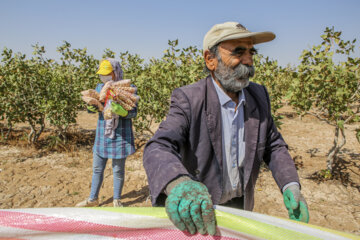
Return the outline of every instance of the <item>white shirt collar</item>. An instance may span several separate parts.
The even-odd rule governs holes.
[[[217,93],[221,106],[225,106],[229,101],[233,101],[232,100],[215,81],[211,75],[211,77],[212,81]],[[239,105],[244,104],[244,106],[246,102],[245,98],[245,95],[243,90],[241,90],[241,91],[238,95],[239,101]]]

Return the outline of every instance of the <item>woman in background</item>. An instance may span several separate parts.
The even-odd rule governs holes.
[[[121,116],[114,114],[111,119],[105,120],[103,113],[98,110],[96,106],[88,106],[88,112],[98,112],[99,116],[97,124],[95,141],[93,148],[93,169],[91,189],[89,198],[77,204],[76,207],[83,207],[98,206],[99,204],[98,198],[99,192],[103,179],[105,167],[108,159],[112,158],[113,180],[113,207],[122,207],[121,198],[121,194],[124,183],[125,169],[125,158],[135,152],[133,131],[132,130],[132,118],[136,117],[137,113],[137,107],[135,106],[132,110],[128,111],[122,108],[120,112]],[[106,59],[101,61],[99,69],[97,72],[102,82],[96,86],[96,90],[99,94],[106,82],[111,81],[117,82],[123,78],[123,73],[119,61],[111,58]],[[122,106],[117,105],[118,108]]]

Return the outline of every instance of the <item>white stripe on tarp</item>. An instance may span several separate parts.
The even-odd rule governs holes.
[[[39,214],[47,216],[62,218],[66,218],[78,221],[85,221],[93,223],[102,224],[121,227],[138,228],[155,228],[174,229],[174,226],[168,218],[160,218],[148,216],[107,211],[102,211],[101,208],[96,209],[86,208],[30,208],[26,209],[6,209],[6,211],[23,212],[21,213]]]

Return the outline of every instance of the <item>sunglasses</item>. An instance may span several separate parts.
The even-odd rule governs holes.
[[[250,55],[254,56],[255,55],[258,53],[257,49],[253,48],[255,47],[249,48],[244,47],[238,46],[240,47],[236,47],[233,51],[232,49],[231,54],[233,56],[241,56],[245,54],[247,50],[248,52],[249,50]]]

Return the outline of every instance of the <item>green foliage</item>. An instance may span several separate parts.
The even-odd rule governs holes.
[[[318,173],[318,176],[322,179],[328,180],[332,178],[333,176],[330,170],[326,169],[322,169],[324,170],[320,170]]]
[[[327,28],[324,35],[322,35],[323,41],[320,46],[315,46],[310,50],[304,50],[301,56],[301,63],[298,67],[296,77],[292,89],[291,102],[298,110],[307,112],[311,109],[316,111],[320,115],[325,118],[330,122],[334,124],[340,121],[354,118],[358,112],[353,103],[359,103],[359,69],[360,59],[354,59],[348,56],[347,61],[336,64],[333,59],[335,53],[348,55],[354,50],[354,45],[348,41],[346,42],[340,39],[341,32],[336,32],[332,29]]]
[[[323,40],[320,45],[312,47],[312,50],[304,50],[300,58],[301,62],[297,69],[291,91],[291,103],[299,112],[306,113],[310,112],[319,118],[335,126],[334,148],[330,151],[328,159],[328,169],[332,171],[332,162],[336,159],[336,155],[345,143],[344,124],[351,122],[359,122],[360,82],[359,78],[360,70],[359,66],[360,62],[360,58],[351,58],[350,55],[354,49],[356,40],[346,42],[340,38],[342,32],[337,32],[332,28],[327,28],[321,37]],[[336,64],[334,60],[334,55],[346,55],[347,61]],[[344,140],[339,144],[339,130]]]
[[[46,120],[59,131],[59,135],[65,137],[65,133],[69,124],[76,122],[77,111],[81,108],[83,103],[80,98],[80,91],[95,86],[96,78],[94,71],[98,63],[92,56],[88,56],[85,49],[70,49],[71,45],[66,42],[57,49],[61,54],[61,63],[57,63],[52,59],[46,59],[44,56],[46,51],[44,47],[37,44],[33,46],[34,51],[32,59],[27,59],[25,55],[19,53],[15,54],[10,50],[5,48],[2,52],[0,95],[1,107],[0,113],[1,119],[5,119],[9,127],[16,123],[28,123],[31,129],[28,139],[29,143],[35,143],[44,129]]]
[[[260,84],[265,86],[268,90],[271,103],[271,108],[274,121],[278,128],[282,124],[281,122],[282,116],[278,113],[278,109],[282,107],[284,102],[284,98],[288,93],[290,85],[292,81],[292,77],[294,70],[289,67],[284,68],[278,65],[277,61],[269,60],[268,56],[265,58],[261,55],[257,55],[254,59],[254,64],[256,68],[255,75],[253,81]]]
[[[66,41],[57,49],[61,56],[59,62],[44,57],[46,52],[44,46],[34,45],[34,56],[28,60],[24,54],[12,54],[12,50],[4,49],[2,53],[2,64],[0,70],[1,77],[0,88],[1,98],[0,113],[1,119],[6,119],[10,129],[14,123],[27,122],[31,127],[32,131],[29,136],[29,142],[35,143],[45,127],[45,122],[56,128],[60,137],[65,140],[68,126],[76,121],[77,112],[84,107],[79,93],[83,90],[95,88],[98,78],[95,74],[99,61],[91,55],[89,56],[86,49],[72,49],[71,44]],[[202,54],[195,46],[182,49],[177,48],[178,40],[169,41],[169,48],[164,52],[164,56],[160,59],[151,59],[148,64],[144,64],[144,60],[138,55],[134,55],[127,52],[119,54],[124,72],[125,78],[131,78],[138,88],[138,93],[141,99],[138,105],[138,117],[134,122],[135,127],[138,132],[150,131],[150,127],[153,122],[160,122],[165,116],[169,107],[171,93],[173,89],[196,81],[204,77]],[[103,57],[115,57],[115,53],[109,49],[105,49]]]
[[[144,60],[137,55],[132,55],[127,52],[119,54],[126,78],[132,79],[138,88],[138,93],[141,99],[138,105],[138,118],[133,122],[138,132],[147,131],[151,132],[150,127],[153,122],[161,122],[164,118],[169,108],[171,94],[174,89],[194,82],[204,77],[203,66],[202,52],[195,47],[190,47],[182,49],[177,48],[178,40],[173,41],[169,41],[169,48],[164,51],[164,56],[160,59],[151,59],[149,64],[143,64]]]
[[[47,88],[49,80],[49,71],[46,67],[45,62],[41,58],[44,51],[43,47],[36,45],[33,47],[37,54],[32,59],[28,60],[25,55],[18,53],[13,55],[12,51],[5,48],[2,53],[3,58],[2,79],[2,90],[1,99],[3,111],[3,116],[7,121],[10,128],[14,123],[23,122],[27,122],[31,128],[31,132],[29,135],[29,142],[36,142],[45,126],[45,119],[46,111],[44,105],[48,97]]]
[[[47,118],[52,126],[55,126],[61,136],[65,139],[65,133],[69,125],[76,122],[77,113],[83,106],[83,102],[80,97],[80,92],[86,89],[94,88],[98,79],[94,73],[94,71],[97,67],[98,61],[92,55],[88,56],[86,48],[82,49],[71,49],[71,46],[67,41],[57,49],[61,55],[60,62],[48,67],[52,70],[51,80],[49,86],[49,92],[51,92],[49,99],[46,103],[46,108]]]
[[[4,48],[1,54],[0,75],[0,120],[6,120],[8,130],[16,123],[27,123],[31,129],[31,133],[27,134],[29,142],[36,142],[45,127],[45,123],[57,129],[58,133],[55,143],[66,140],[66,132],[69,126],[76,121],[77,112],[85,107],[80,97],[80,91],[87,89],[94,89],[99,80],[95,73],[98,66],[99,60],[88,54],[86,49],[72,49],[70,43],[65,41],[57,49],[60,55],[60,61],[45,58],[45,48],[37,44],[33,46],[34,52],[30,59],[23,54],[19,53],[14,54],[11,49]],[[341,32],[335,32],[333,28],[327,28],[322,36],[323,42],[309,50],[305,50],[301,56],[301,63],[296,69],[289,67],[280,67],[277,62],[259,55],[254,60],[256,71],[255,77],[251,80],[267,87],[271,101],[272,113],[276,125],[280,126],[282,117],[277,111],[283,106],[285,96],[300,114],[311,112],[337,127],[340,132],[344,131],[345,124],[360,121],[359,110],[360,83],[359,78],[359,70],[360,62],[359,58],[351,58],[350,54],[354,49],[355,39],[351,42],[340,40]],[[158,59],[152,58],[146,63],[139,55],[126,52],[120,53],[119,58],[124,71],[124,78],[131,79],[137,87],[140,98],[138,105],[138,116],[134,121],[135,128],[138,133],[151,132],[151,124],[155,122],[161,122],[165,117],[169,107],[171,94],[174,89],[197,81],[206,76],[203,71],[204,63],[202,51],[192,46],[180,49],[178,45],[178,40],[168,42],[169,46],[164,52],[163,56]],[[346,55],[347,61],[336,64],[332,58],[336,55]],[[115,58],[115,53],[109,49],[105,49],[102,58],[110,57]],[[360,129],[355,132],[360,143]]]

